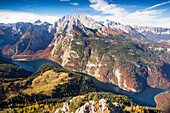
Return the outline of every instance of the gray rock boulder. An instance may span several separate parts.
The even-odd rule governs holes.
[[[69,111],[69,106],[67,102],[66,102],[63,104],[63,108],[58,108],[55,112],[55,113],[59,113],[60,110],[62,113],[68,113]]]

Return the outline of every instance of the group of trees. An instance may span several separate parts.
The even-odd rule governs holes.
[[[39,70],[27,78],[24,78],[28,81],[31,82],[35,78],[42,75],[45,72],[49,70],[52,70],[58,73],[62,72],[69,73],[68,76],[72,78],[67,82],[62,84],[58,84],[57,87],[56,85],[52,92],[52,96],[48,96],[41,94],[31,94],[31,95],[20,93],[16,94],[11,97],[6,99],[6,101],[2,101],[0,102],[1,108],[20,108],[16,111],[20,110],[21,111],[26,111],[21,109],[36,103],[41,104],[57,103],[60,102],[60,103],[65,101],[69,98],[73,96],[79,95],[86,94],[90,92],[97,91],[97,87],[93,81],[89,78],[65,69],[61,68],[57,68],[54,66],[50,64],[45,64],[40,67]],[[9,88],[10,87],[6,88],[9,89]],[[32,108],[31,110],[33,110]],[[15,80],[14,81],[15,83]]]
[[[44,110],[54,112],[57,108],[62,106],[62,102],[69,101],[73,96],[84,95],[85,98],[78,99],[75,103],[71,102],[72,103],[68,103],[73,112],[74,111],[86,102],[90,100],[98,101],[98,100],[103,98],[107,98],[113,102],[116,102],[120,104],[125,107],[126,106],[136,106],[136,105],[132,100],[125,96],[115,95],[111,93],[101,92],[97,92],[101,90],[99,90],[94,82],[89,78],[73,72],[62,68],[57,68],[54,66],[50,64],[46,64],[41,66],[38,71],[34,73],[28,72],[24,73],[22,69],[17,66],[12,67],[12,64],[6,65],[3,64],[0,68],[1,69],[3,73],[0,73],[2,78],[0,82],[2,83],[0,85],[2,85],[6,82],[6,83],[11,82],[10,84],[6,85],[5,89],[9,89],[9,87],[7,86],[14,84],[15,81],[20,80],[27,80],[30,82],[36,78],[36,77],[40,76],[45,72],[49,70],[52,70],[58,73],[60,72],[64,72],[69,74],[69,78],[70,76],[72,78],[68,80],[68,82],[62,84],[58,84],[52,91],[52,96],[48,96],[41,94],[30,94],[32,95],[24,94],[19,92],[17,95],[13,95],[12,97],[0,102],[0,108],[12,108],[13,113],[14,112],[22,112],[20,113],[28,112],[32,112],[36,111],[37,112],[41,112]],[[19,78],[15,78],[13,74],[15,72],[13,71],[20,73],[20,71],[22,76],[16,76]],[[15,89],[19,91],[20,87],[19,86]]]
[[[2,101],[0,102],[1,108],[7,108],[5,107],[9,108],[22,107],[24,107],[33,103],[35,103],[39,101],[41,101],[45,99],[49,99],[51,97],[41,94],[35,94],[27,95],[29,94],[18,93],[18,94],[12,97],[7,99],[4,101]]]
[[[74,78],[69,80],[67,83],[61,84],[60,84],[56,86],[55,87],[52,92],[52,97],[55,98],[59,98],[73,96],[85,94],[88,94],[86,93],[97,91],[97,86],[95,84],[90,78],[82,76],[81,74],[80,76],[74,77]]]

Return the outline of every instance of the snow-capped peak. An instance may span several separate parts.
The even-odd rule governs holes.
[[[89,17],[83,14],[76,14],[74,15],[67,15],[60,19],[59,20],[60,22],[64,21],[79,20],[85,27],[95,29],[102,26],[100,23]]]
[[[49,29],[50,32],[55,32],[55,33],[63,31],[61,32],[65,32],[67,29],[67,32],[71,32],[70,31],[73,27],[73,25],[77,26],[83,30],[85,28],[83,27],[94,29],[98,29],[102,27],[103,27],[103,25],[91,18],[83,14],[77,14],[73,15],[65,15],[65,16],[61,18],[52,25]]]
[[[170,29],[168,28],[155,27],[151,27],[145,26],[146,27],[140,26],[135,26],[134,24],[133,28],[137,30],[138,32],[143,33],[148,33],[159,34],[163,34],[161,35],[166,34],[170,34]]]
[[[102,21],[100,21],[100,23],[109,28],[115,29],[126,32],[127,33],[131,32],[133,28],[132,27],[128,25],[124,25],[120,23],[112,21],[111,21],[107,19],[108,20]]]

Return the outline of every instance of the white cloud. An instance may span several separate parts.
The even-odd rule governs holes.
[[[71,1],[69,0],[59,0],[62,1]]]
[[[78,3],[69,3],[73,5],[75,6],[80,4]]]
[[[0,23],[9,23],[24,22],[34,22],[39,19],[44,22],[45,21],[51,23],[53,23],[59,19],[58,17],[52,16],[45,16],[37,15],[32,13],[20,12],[8,10],[0,10]]]
[[[164,5],[170,3],[170,1],[166,1],[168,2],[165,2],[158,4],[152,6],[145,9],[146,10],[152,9],[156,7]]]
[[[132,7],[130,8],[138,7],[135,5],[127,5],[127,7]]]
[[[103,0],[88,0],[91,2],[89,3],[93,3],[89,6],[92,7],[94,10],[99,11],[100,11],[104,14],[112,14],[115,18],[118,17],[122,17],[127,15],[129,13],[127,11],[120,7],[117,7],[116,4],[109,4],[105,1]]]
[[[165,10],[151,10],[153,8],[162,5],[169,3],[170,2],[167,2],[161,3],[145,9],[143,10],[138,10],[134,12],[130,13],[128,12],[123,8],[119,7],[115,4],[108,4],[106,1],[102,0],[89,0],[91,4],[90,7],[94,9],[96,11],[100,11],[104,14],[110,14],[110,16],[99,16],[101,15],[91,16],[95,19],[102,19],[100,20],[108,19],[114,21],[119,22],[123,24],[136,25],[150,26],[163,27],[168,27],[169,29],[170,23],[170,17],[164,18],[162,17],[161,19],[161,14],[165,11],[167,10],[163,9]],[[150,10],[146,10],[149,9],[151,9]]]

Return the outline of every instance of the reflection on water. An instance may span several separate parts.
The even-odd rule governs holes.
[[[80,73],[86,76],[88,76],[93,79],[98,86],[99,87],[104,91],[111,92],[115,94],[125,95],[129,97],[136,103],[140,105],[150,106],[151,107],[155,107],[156,105],[155,101],[154,100],[154,96],[158,94],[159,93],[166,91],[167,90],[153,88],[147,87],[143,92],[139,93],[128,92],[119,88],[119,87],[110,83],[104,83],[97,80],[96,78],[86,74],[82,73]],[[43,59],[39,59],[41,60],[25,61],[13,61],[13,63],[18,65],[23,68],[30,71],[35,72],[38,70],[41,65],[46,64],[52,64],[58,67],[62,67],[60,65],[52,61],[47,60]]]

